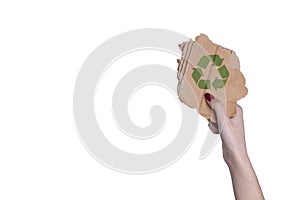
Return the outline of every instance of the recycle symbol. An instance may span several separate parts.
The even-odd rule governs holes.
[[[211,89],[211,85],[216,90],[224,87],[227,81],[229,76],[229,72],[226,66],[222,65],[224,58],[223,59],[218,55],[207,55],[209,56],[203,55],[205,56],[202,56],[197,65],[200,68],[192,68],[193,70],[192,77],[195,82],[198,86],[199,88],[204,89]],[[215,66],[218,67],[218,72],[221,78],[220,80],[217,76],[211,84],[211,80],[200,79],[204,76],[204,75],[201,68],[206,69],[208,66],[211,61],[211,63],[210,68]]]

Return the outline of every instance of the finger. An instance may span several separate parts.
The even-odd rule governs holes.
[[[236,107],[236,116],[238,117],[242,117],[243,115],[243,110],[241,106],[237,104]]]
[[[217,122],[211,121],[213,120],[208,119],[208,123],[211,123],[213,126],[218,127],[218,126]]]
[[[214,98],[211,94],[207,93],[206,92],[205,97],[206,101],[210,107],[211,107],[215,114],[217,119],[218,127],[223,127],[223,126],[225,122],[227,117],[225,112],[224,107],[220,101]]]
[[[219,134],[219,132],[217,124],[210,121],[209,120],[208,126],[213,133],[218,134]]]
[[[237,104],[236,107],[236,115],[230,120],[235,123],[239,123],[243,122],[243,111],[242,107]]]
[[[208,93],[205,93],[204,96],[206,100],[206,102],[211,109],[210,101],[215,98],[214,97],[214,96]],[[215,113],[211,108],[212,113],[211,111],[211,115],[210,119],[207,120],[214,122],[215,123],[217,123],[217,121]]]

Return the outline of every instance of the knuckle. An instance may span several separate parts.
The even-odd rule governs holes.
[[[237,103],[237,110],[241,113],[243,113],[243,108],[239,105]]]
[[[217,100],[213,100],[211,103],[212,107],[215,108],[221,108],[222,106],[221,102]]]

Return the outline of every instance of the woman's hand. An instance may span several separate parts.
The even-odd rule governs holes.
[[[241,107],[237,105],[236,109],[237,111],[236,116],[229,118],[227,117],[223,106],[221,102],[216,99],[211,95],[207,93],[205,97],[208,104],[213,110],[213,118],[216,119],[216,123],[209,120],[209,127],[213,132],[217,134],[221,134],[222,143],[223,151],[223,157],[229,168],[232,180],[234,193],[236,200],[264,200],[263,194],[254,170],[251,163],[247,153],[245,138],[244,124],[243,117],[243,112]]]
[[[209,120],[209,127],[213,132],[217,134],[221,134],[223,152],[223,156],[226,163],[229,164],[237,160],[245,159],[248,159],[246,147],[243,116],[243,111],[241,107],[237,104],[236,111],[236,116],[229,118],[227,117],[223,106],[221,102],[216,99],[210,94],[206,93],[205,96],[207,102],[212,109],[214,117],[217,122],[213,122]]]

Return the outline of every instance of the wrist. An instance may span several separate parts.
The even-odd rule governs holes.
[[[225,161],[229,168],[235,168],[244,166],[246,163],[246,165],[250,164],[250,160],[247,153],[246,149],[238,150],[234,151],[226,150],[223,149],[223,157]]]

